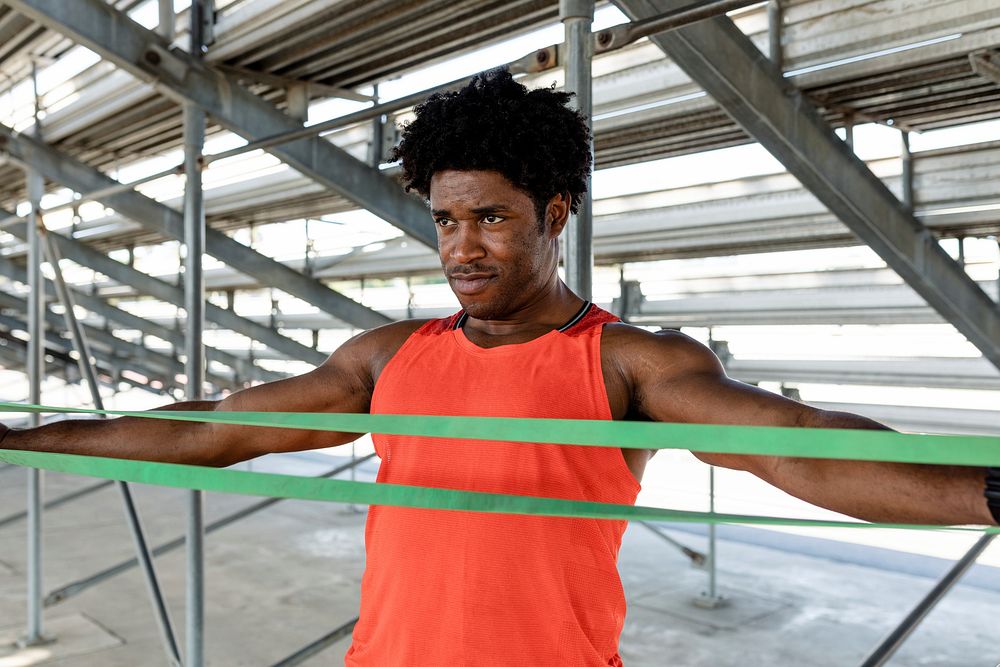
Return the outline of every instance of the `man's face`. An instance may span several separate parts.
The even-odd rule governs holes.
[[[558,256],[558,234],[565,220],[552,221],[551,205],[544,229],[540,226],[533,199],[496,171],[447,171],[436,172],[431,180],[430,203],[437,229],[440,260],[450,286],[469,315],[478,319],[502,319],[531,301],[555,279]],[[561,213],[561,196],[556,203],[556,217],[565,218]]]

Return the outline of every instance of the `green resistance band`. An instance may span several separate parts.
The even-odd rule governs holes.
[[[817,429],[781,427],[712,425],[621,421],[321,413],[173,411],[103,411],[0,402],[0,412],[30,412],[94,414],[251,426],[482,440],[613,447],[637,449],[685,449],[693,452],[760,455],[992,467],[1000,467],[1000,436],[915,435],[876,430]]]
[[[61,454],[0,450],[0,461],[18,465],[74,474],[170,487],[246,495],[415,508],[580,518],[698,523],[724,523],[783,526],[918,529],[1000,533],[1000,528],[949,527],[902,524],[882,524],[694,512],[639,506],[389,484],[314,478],[183,465]]]
[[[370,432],[487,440],[516,440],[547,443],[644,448],[683,448],[695,451],[879,460],[870,450],[885,454],[887,460],[944,464],[989,465],[1000,460],[1000,437],[917,436],[883,432],[596,421],[349,414],[145,411],[105,411],[0,403],[0,412],[56,412],[109,415],[260,426],[355,432]],[[422,487],[309,478],[192,466],[22,451],[0,450],[0,461],[61,472],[147,484],[238,494],[431,509],[606,519],[821,527],[886,528],[941,530],[941,526],[864,523],[692,512],[659,508]],[[951,527],[947,530],[1000,533],[1000,528]],[[933,447],[951,446],[947,453],[935,452]],[[865,436],[867,443],[853,443],[854,436]],[[902,453],[893,450],[892,445],[906,443]],[[722,444],[712,442],[712,437],[723,437]],[[654,444],[640,438],[655,436]],[[738,435],[746,432],[746,443]],[[806,436],[804,444],[795,437]],[[778,442],[766,440],[772,434]]]

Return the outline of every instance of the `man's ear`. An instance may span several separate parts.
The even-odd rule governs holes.
[[[546,208],[546,227],[553,238],[558,236],[565,227],[568,222],[571,210],[571,206],[572,198],[569,192],[557,194],[550,199]]]

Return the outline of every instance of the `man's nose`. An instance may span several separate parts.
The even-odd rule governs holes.
[[[479,230],[478,225],[469,225],[460,223],[452,236],[450,251],[451,256],[455,261],[465,264],[482,258],[486,255]]]

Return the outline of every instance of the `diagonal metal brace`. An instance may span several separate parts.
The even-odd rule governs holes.
[[[302,124],[241,86],[235,76],[228,76],[169,44],[165,38],[132,21],[127,15],[101,0],[75,0],[69,4],[61,0],[10,0],[5,3],[15,10],[85,46],[141,80],[153,82],[163,92],[176,100],[195,104],[228,129],[251,140],[303,128]],[[424,202],[404,193],[397,182],[318,136],[312,136],[301,140],[268,148],[272,154],[314,180],[381,217],[429,247],[436,248],[436,233]]]
[[[652,41],[712,97],[738,123],[777,158],[808,189],[954,327],[972,342],[987,358],[1000,369],[1000,308],[939,245],[934,237],[848,147],[818,113],[806,96],[788,83],[774,65],[729,18],[721,16],[651,37]],[[685,5],[677,0],[616,0],[616,4],[633,20],[641,20]]]

